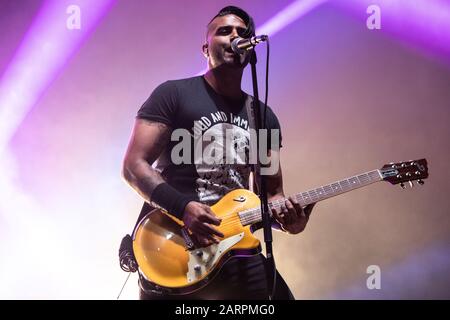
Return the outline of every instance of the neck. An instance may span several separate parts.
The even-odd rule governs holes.
[[[322,186],[318,188],[292,195],[302,207],[304,207],[309,204],[321,201],[340,194],[366,186],[379,181],[383,180],[382,176],[379,170],[372,170],[372,171],[344,179],[331,184]],[[239,217],[242,225],[250,225],[262,221],[262,217],[260,207],[256,207],[240,212]],[[278,199],[280,200],[273,201],[269,203],[269,207],[278,210],[284,205],[286,199]]]
[[[243,69],[236,68],[222,67],[218,67],[216,68],[209,68],[204,77],[210,86],[219,94],[228,98],[233,99],[238,99],[242,98],[243,94],[241,88],[241,84]]]

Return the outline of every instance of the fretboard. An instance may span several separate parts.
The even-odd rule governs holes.
[[[293,196],[302,207],[306,206],[309,204],[321,201],[368,185],[383,180],[379,170],[374,170],[359,175],[350,177],[327,185],[293,195]],[[261,221],[262,219],[260,208],[259,207],[244,211],[239,213],[240,218],[242,225],[250,225]],[[269,208],[279,209],[284,204],[286,199],[282,199],[270,202],[269,203]]]

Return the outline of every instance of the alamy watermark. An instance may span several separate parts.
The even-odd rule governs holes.
[[[381,268],[377,265],[370,265],[369,267],[368,265],[366,272],[367,274],[371,274],[367,279],[366,281],[366,285],[369,290],[377,289],[381,289]]]
[[[366,12],[369,16],[366,21],[366,25],[369,30],[377,30],[381,29],[381,10],[379,6],[374,4],[368,6]]]
[[[66,28],[69,30],[77,30],[81,29],[81,10],[79,6],[77,5],[69,5],[66,9],[66,13],[69,15],[66,20]]]
[[[277,173],[279,168],[279,152],[269,152],[269,150],[279,150],[280,140],[280,136],[279,129],[270,129],[270,139],[268,129],[262,129],[257,133],[255,129],[250,128],[247,130],[238,130],[232,127],[226,128],[220,127],[214,130],[203,130],[205,126],[200,121],[196,121],[193,128],[193,134],[187,129],[180,128],[173,131],[171,137],[171,141],[178,142],[171,150],[171,159],[174,164],[178,165],[182,164],[211,165],[211,166],[229,164],[258,164],[258,155],[261,164],[260,171],[261,175],[273,175]]]

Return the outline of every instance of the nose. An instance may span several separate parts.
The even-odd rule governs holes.
[[[230,35],[230,40],[231,42],[235,39],[239,37],[239,35],[237,29],[238,28],[233,28],[232,33]]]

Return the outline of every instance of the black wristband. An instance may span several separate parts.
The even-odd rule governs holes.
[[[180,192],[171,186],[167,183],[162,183],[157,186],[153,191],[151,195],[151,201],[154,202],[161,207],[165,209],[172,215],[182,220],[183,218],[185,208],[187,204],[191,201],[197,201],[196,197],[186,195]]]

